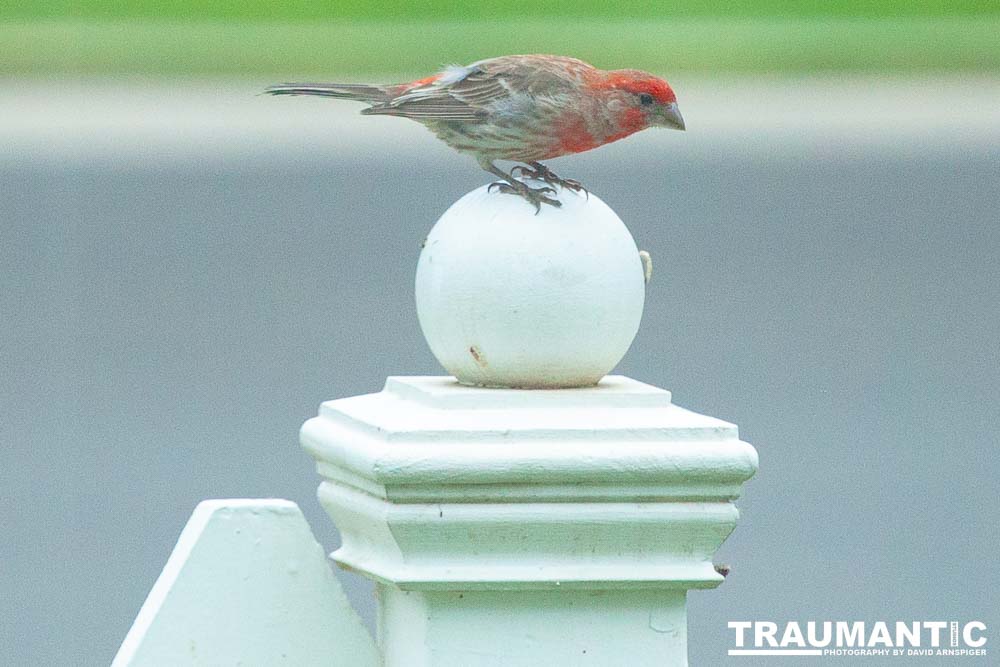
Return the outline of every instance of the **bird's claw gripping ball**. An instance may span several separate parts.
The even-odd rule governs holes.
[[[550,185],[557,185],[563,188],[569,189],[578,193],[582,191],[589,199],[589,192],[580,182],[573,179],[565,179],[558,176],[547,167],[537,162],[531,162],[530,167],[521,165],[517,165],[511,169],[510,174],[515,177],[519,175],[536,180],[542,180]]]
[[[558,208],[563,205],[559,200],[548,197],[546,193],[557,195],[557,191],[551,187],[532,188],[525,183],[516,179],[512,178],[511,182],[503,181],[491,183],[488,188],[489,192],[495,188],[502,193],[519,195],[536,207],[536,214],[540,211],[542,202]]]

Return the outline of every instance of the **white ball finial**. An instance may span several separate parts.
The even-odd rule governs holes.
[[[560,191],[561,209],[543,204],[537,215],[534,206],[518,196],[489,191],[485,185],[465,195],[444,213],[425,241],[416,273],[416,301],[419,323],[433,353],[446,370],[464,384],[494,387],[557,388],[593,386],[622,359],[638,330],[644,303],[644,270],[636,244],[620,218],[597,196],[565,190]]]

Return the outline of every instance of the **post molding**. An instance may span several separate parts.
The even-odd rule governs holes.
[[[723,581],[712,565],[712,555],[736,525],[738,514],[733,502],[758,465],[755,449],[739,440],[736,426],[674,406],[667,391],[620,376],[609,376],[596,387],[545,391],[469,388],[446,377],[390,377],[381,393],[330,401],[302,429],[302,444],[315,458],[323,479],[318,497],[341,531],[343,544],[332,556],[342,566],[407,590],[583,588],[712,588]]]

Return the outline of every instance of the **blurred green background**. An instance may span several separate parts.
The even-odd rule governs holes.
[[[267,0],[146,0],[101,2],[96,0],[13,1],[0,8],[0,74],[9,75],[215,75],[332,76],[403,75],[505,53],[546,52],[576,55],[605,67],[629,65],[660,72],[735,73],[783,73],[862,72],[885,74],[944,71],[995,72],[1000,66],[1000,0],[920,0],[909,2],[869,2],[853,0],[736,3],[723,0],[679,0],[669,3],[638,0],[558,2],[496,0],[480,5],[442,0],[373,3],[354,0],[332,3]]]

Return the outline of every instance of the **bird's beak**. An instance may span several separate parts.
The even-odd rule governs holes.
[[[680,111],[677,103],[673,102],[662,107],[661,118],[661,125],[672,129],[685,130],[685,123]]]

